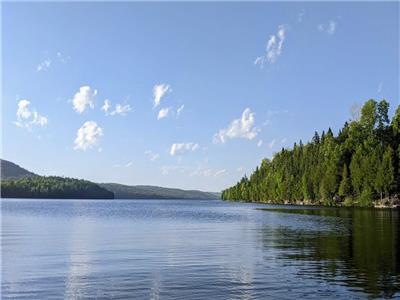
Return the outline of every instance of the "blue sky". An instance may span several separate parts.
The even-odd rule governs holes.
[[[293,2],[281,3],[117,3],[2,3],[2,68],[3,74],[2,105],[2,157],[40,174],[69,176],[101,182],[118,182],[128,184],[145,184],[218,191],[234,183],[245,173],[249,174],[261,160],[301,139],[307,142],[315,132],[332,127],[336,132],[350,116],[349,109],[355,102],[361,103],[369,98],[386,99],[391,103],[391,113],[399,103],[399,39],[399,2],[333,3]]]

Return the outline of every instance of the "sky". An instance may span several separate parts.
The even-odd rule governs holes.
[[[41,175],[56,175],[87,179],[97,182],[116,182],[126,184],[146,184],[212,191],[219,191],[233,184],[245,174],[250,174],[262,160],[300,140],[306,142],[318,131],[326,130],[330,127],[336,132],[350,117],[350,108],[371,98],[378,100],[385,99],[390,103],[392,115],[399,102],[399,2],[328,2],[255,2],[251,3],[215,2],[148,2],[130,2],[18,3],[2,2],[2,142],[1,157]]]

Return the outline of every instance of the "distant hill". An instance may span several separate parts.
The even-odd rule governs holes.
[[[12,162],[6,160],[0,159],[1,169],[1,196],[5,198],[56,198],[75,199],[79,198],[86,199],[185,199],[196,199],[200,200],[219,199],[221,193],[204,192],[196,190],[185,190],[173,188],[167,188],[155,186],[143,185],[131,186],[113,183],[103,183],[99,184],[84,180],[52,176],[48,177],[44,176],[40,176],[25,169]]]
[[[71,178],[51,176],[48,177],[44,176],[33,176],[22,178],[15,180],[5,180],[1,182],[1,198],[34,198],[57,199],[113,199],[114,195],[113,193],[95,183],[89,181]]]
[[[23,168],[16,164],[6,160],[0,159],[1,176],[1,180],[16,179],[38,176],[38,175],[31,172]]]
[[[144,185],[140,185],[132,186],[113,183],[101,183],[100,186],[105,188],[110,191],[114,193],[115,199],[191,199],[203,200],[220,199],[220,193],[205,192],[196,190],[185,190],[173,188],[167,188],[155,186]]]

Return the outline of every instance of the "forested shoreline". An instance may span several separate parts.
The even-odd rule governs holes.
[[[385,99],[379,102],[372,99],[364,103],[360,111],[360,115],[344,125],[335,136],[330,128],[320,134],[316,131],[310,143],[295,143],[292,149],[283,149],[271,159],[264,159],[249,178],[245,175],[237,184],[223,191],[221,197],[225,200],[295,204],[300,203],[326,205],[363,206],[373,206],[378,199],[380,203],[389,202],[396,202],[400,193],[400,106],[398,106],[391,121],[388,116],[389,104]]]
[[[115,194],[90,181],[77,179],[53,176],[37,176],[33,177],[29,177],[13,180],[1,180],[1,198],[35,198],[58,199],[113,199]]]

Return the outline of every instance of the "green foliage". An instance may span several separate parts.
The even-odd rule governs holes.
[[[372,206],[374,198],[387,197],[400,192],[400,105],[390,123],[388,115],[389,103],[384,100],[377,102],[371,99],[366,102],[362,108],[360,118],[345,124],[336,137],[332,132],[331,128],[321,134],[315,133],[311,141],[305,145],[300,141],[299,145],[295,144],[292,150],[283,149],[270,160],[264,159],[262,163],[249,178],[245,176],[234,186],[222,191],[222,199],[228,200],[281,203],[285,202],[294,203],[301,201],[317,204],[333,205],[340,204],[348,206],[358,205],[363,206]]]
[[[344,197],[345,197],[351,194],[351,185],[346,164],[345,163],[343,167],[342,178],[339,187],[339,196]]]
[[[60,199],[114,199],[114,194],[96,184],[89,181],[69,178],[50,176],[50,177],[39,176],[30,177],[14,180],[6,180],[1,182],[1,198],[37,198]]]

